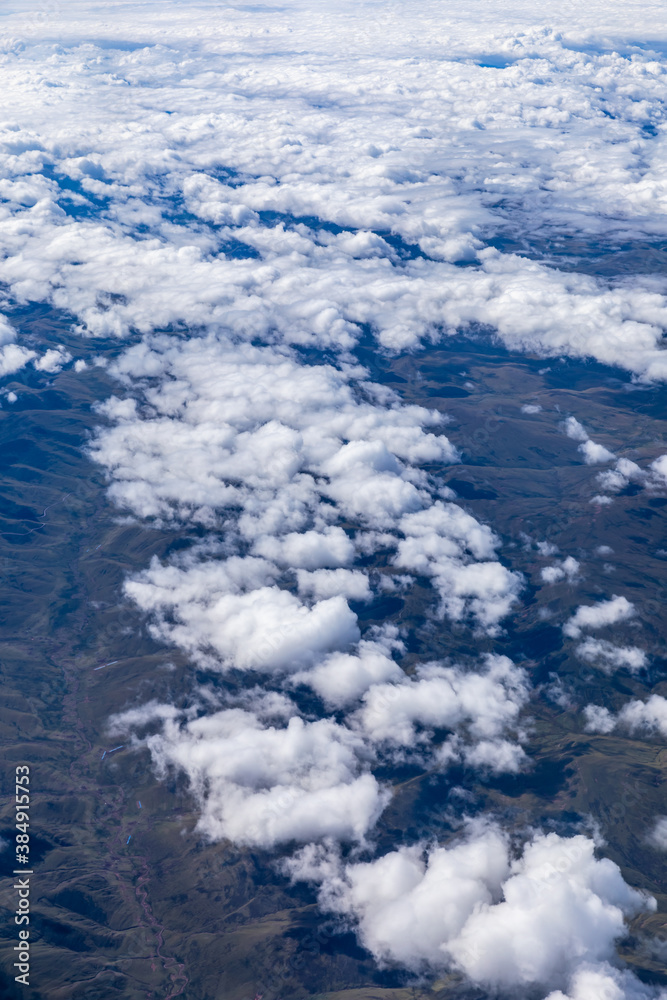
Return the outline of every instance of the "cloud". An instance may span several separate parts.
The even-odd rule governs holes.
[[[565,558],[560,565],[556,564],[542,569],[540,575],[543,582],[547,584],[555,583],[566,578],[569,583],[575,581],[579,575],[580,564],[577,560],[570,556]]]
[[[614,460],[616,456],[610,451],[603,446],[591,440],[583,427],[574,417],[569,416],[564,423],[565,433],[572,439],[580,442],[578,449],[583,455],[585,463],[591,465],[609,462]]]
[[[371,773],[377,759],[400,747],[417,749],[442,768],[459,759],[469,766],[497,773],[517,771],[526,761],[521,745],[506,738],[517,734],[519,715],[530,694],[526,674],[506,657],[489,655],[480,672],[431,664],[418,669],[416,678],[407,677],[389,654],[402,646],[393,628],[376,629],[375,639],[361,641],[353,653],[331,653],[309,670],[293,673],[290,684],[308,684],[328,706],[351,710],[344,724],[327,717],[311,722],[299,717],[295,704],[276,692],[248,688],[235,698],[239,706],[197,715],[197,704],[184,715],[171,706],[152,702],[111,718],[110,731],[125,734],[159,721],[160,731],[144,738],[159,774],[172,767],[185,773],[200,810],[198,828],[213,840],[223,839],[267,848],[292,841],[307,842],[328,838],[364,841],[388,801],[389,793]],[[440,746],[432,744],[430,728],[448,729],[451,737]],[[293,670],[300,660],[292,653],[282,669]]]
[[[285,865],[292,875],[320,883],[320,906],[354,918],[362,944],[381,962],[402,965],[415,970],[459,968],[474,982],[488,989],[525,987],[564,988],[572,981],[576,996],[589,970],[612,978],[618,974],[605,964],[614,957],[614,943],[626,933],[626,920],[643,910],[656,910],[656,901],[626,885],[616,864],[595,857],[593,841],[581,835],[569,838],[535,832],[520,854],[510,851],[507,839],[494,824],[470,824],[466,834],[458,843],[442,847],[418,845],[400,848],[372,862],[344,865],[321,848],[306,848]]]
[[[567,436],[573,440],[584,443],[589,439],[587,433],[581,424],[572,415],[564,421],[564,426]]]
[[[667,817],[659,817],[655,822],[646,839],[652,846],[661,851],[667,851]]]
[[[354,544],[340,527],[328,527],[324,532],[308,531],[300,533],[292,532],[282,537],[268,536],[260,538],[255,542],[254,551],[258,554],[283,565],[309,570],[346,566],[354,560],[355,554]]]
[[[402,644],[391,637],[381,637],[377,640],[365,639],[359,643],[354,653],[335,652],[326,657],[316,666],[309,671],[297,673],[293,677],[294,682],[307,684],[324,700],[327,705],[339,707],[356,702],[365,692],[376,685],[391,681],[396,682],[403,682],[405,677],[403,671],[391,657],[392,648],[402,648]]]
[[[303,364],[284,350],[236,344],[223,336],[173,343],[163,337],[127,350],[112,371],[130,384],[146,375],[161,381],[146,392],[152,413],[141,413],[131,399],[111,399],[100,409],[114,424],[98,435],[91,454],[113,474],[112,497],[140,515],[213,523],[220,511],[241,505],[240,529],[257,549],[276,561],[307,569],[347,566],[353,557],[353,546],[340,527],[330,526],[332,508],[322,500],[333,501],[341,512],[376,527],[390,527],[405,510],[417,510],[429,500],[412,465],[427,462],[447,463],[457,460],[457,452],[441,431],[446,419],[437,411],[402,405],[391,391],[373,401],[363,369]]]
[[[628,730],[632,734],[652,736],[658,734],[662,736],[667,735],[667,699],[657,694],[652,694],[645,703],[637,699],[629,701],[615,716],[608,710],[599,706],[589,705],[584,710],[587,721],[586,728],[590,731],[608,733],[617,728]]]
[[[549,994],[546,1000],[649,1000],[658,996],[664,998],[664,991],[657,992],[655,987],[646,986],[628,971],[616,969],[607,962],[583,967],[574,974],[566,996],[561,990]]]
[[[30,361],[37,356],[36,352],[15,343],[17,332],[4,315],[0,314],[0,377],[15,373],[22,368]]]
[[[516,728],[519,714],[528,699],[529,690],[526,673],[505,656],[489,655],[481,672],[465,672],[459,667],[448,667],[435,663],[418,666],[414,678],[404,677],[400,683],[376,683],[365,693],[357,718],[357,723],[373,742],[406,747],[432,742],[432,729],[446,729],[460,734],[467,732],[468,740],[485,745],[470,757],[470,763],[485,767],[490,763],[489,750],[508,732]],[[518,746],[509,758],[504,751],[493,760],[492,769],[502,771],[509,762],[509,770],[516,770],[523,759],[523,753]]]
[[[553,543],[546,541],[541,541],[536,543],[537,550],[541,556],[545,557],[554,555],[558,553],[558,547]],[[528,544],[530,541],[529,536],[526,536]]]
[[[299,569],[296,573],[299,594],[313,596],[319,599],[324,599],[339,595],[355,601],[369,601],[372,597],[368,576],[364,572],[342,569],[331,570],[323,569],[310,572]]]
[[[262,725],[256,714],[239,709],[228,709],[180,724],[168,717],[162,732],[145,740],[160,773],[172,767],[186,774],[201,809],[197,829],[213,840],[228,839],[236,843],[268,848],[281,843],[329,838],[361,841],[388,801],[389,795],[362,764],[366,753],[360,736],[328,719],[306,722],[295,716],[283,727]]]
[[[0,312],[0,347],[15,341],[17,334],[15,329],[4,315]]]
[[[583,629],[597,629],[628,620],[635,615],[635,606],[623,596],[613,595],[609,601],[601,601],[593,605],[582,605],[578,607],[575,613],[563,627],[564,634],[571,638],[579,638]]]
[[[34,366],[37,370],[46,372],[50,374],[54,374],[62,370],[63,366],[72,360],[72,355],[62,347],[48,349],[41,357],[34,361]]]
[[[578,447],[584,456],[585,463],[590,465],[595,464],[600,464],[613,461],[615,457],[613,453],[600,444],[589,439]]]
[[[371,593],[367,576],[349,567],[357,555],[354,534],[332,523],[337,518],[384,531],[376,547],[397,546],[396,564],[430,575],[441,598],[441,614],[458,619],[471,615],[491,633],[515,602],[521,580],[494,559],[498,543],[491,530],[453,504],[432,503],[429,480],[414,463],[455,461],[457,453],[445,436],[427,429],[443,427],[443,415],[420,407],[400,405],[392,393],[363,381],[364,370],[300,364],[286,351],[235,344],[220,336],[175,343],[159,337],[126,350],[112,370],[131,387],[142,377],[159,380],[145,388],[149,410],[141,412],[133,398],[112,398],[99,409],[113,424],[98,435],[90,453],[111,471],[111,497],[141,515],[213,527],[226,517],[228,544],[233,544],[232,523],[241,544],[250,544],[262,573],[252,586],[277,582],[282,574],[295,569],[299,593],[307,598],[369,600]],[[219,565],[212,569],[181,568],[177,588],[171,570],[157,585],[157,568],[128,586],[128,592],[146,610],[175,609],[179,627],[159,626],[158,633],[190,650],[212,643],[213,620],[228,613],[194,590],[202,573],[207,574],[204,586],[222,600],[229,579]],[[286,593],[272,595],[277,612],[267,629],[275,636],[278,618],[291,600]],[[260,600],[247,595],[224,604],[235,615]],[[351,641],[351,632],[342,627],[340,644]],[[224,657],[237,655],[225,647]]]
[[[635,463],[625,458],[618,459],[613,469],[605,470],[596,477],[602,488],[611,493],[615,493],[627,488],[632,482],[638,484],[651,492],[663,492],[667,482],[667,456],[660,456],[651,463],[647,469],[643,469]],[[600,496],[593,499],[597,502],[607,504],[612,502],[609,497]]]
[[[221,563],[205,562],[185,568],[162,565],[155,559],[149,569],[125,585],[126,592],[143,610],[154,612],[153,634],[184,649],[209,667],[222,670],[233,667],[264,672],[291,671],[313,664],[326,652],[353,644],[360,638],[356,618],[343,597],[337,596],[318,601],[310,607],[288,592],[275,586],[260,585],[271,572],[264,560],[237,557]]]
[[[624,458],[620,458],[616,463],[614,469],[603,472],[598,474],[597,479],[601,486],[605,489],[611,492],[617,492],[627,487],[631,481],[636,481],[641,482],[646,479],[646,474],[636,463]]]
[[[651,464],[651,469],[656,480],[662,485],[667,485],[667,455],[662,455]]]
[[[611,712],[604,707],[592,705],[589,705],[584,707],[584,715],[586,719],[586,731],[607,734],[613,731],[615,725],[615,721]]]
[[[0,376],[4,376],[15,373],[36,357],[36,352],[15,344],[10,343],[0,348]]]
[[[470,767],[495,774],[510,773],[516,774],[526,767],[528,759],[522,747],[516,743],[503,739],[481,740],[463,750],[463,757],[466,764]],[[441,758],[446,762],[449,757],[456,759],[455,746],[445,746],[446,755]]]
[[[154,699],[141,706],[118,713],[110,717],[108,723],[108,730],[111,735],[116,735],[130,733],[134,730],[143,728],[155,721],[173,720],[179,717],[181,713],[174,706],[159,703]]]
[[[70,317],[79,335],[125,340],[108,372],[118,383],[116,394],[97,408],[100,424],[89,453],[108,473],[110,497],[124,513],[199,540],[128,579],[125,592],[148,617],[154,636],[183,650],[198,667],[231,673],[240,686],[221,707],[212,697],[187,714],[154,701],[111,720],[117,730],[159,729],[145,738],[158,768],[185,773],[198,803],[203,834],[260,847],[325,840],[364,843],[389,797],[372,770],[402,754],[441,768],[454,761],[483,770],[515,772],[525,764],[521,718],[531,691],[522,667],[494,653],[477,666],[422,662],[412,650],[404,671],[399,632],[363,625],[347,602],[372,600],[402,569],[401,588],[428,582],[440,616],[484,634],[485,650],[519,599],[523,578],[500,562],[500,540],[491,528],[443,497],[442,467],[460,459],[440,410],[406,404],[372,375],[378,352],[411,351],[469,331],[495,337],[509,352],[596,359],[646,381],[667,379],[667,295],[659,279],[629,273],[619,282],[589,275],[571,258],[559,269],[555,238],[602,250],[627,240],[662,240],[667,232],[663,148],[653,137],[667,92],[660,54],[645,47],[663,25],[650,7],[629,24],[624,5],[599,10],[555,4],[548,29],[527,4],[442,13],[440,3],[424,0],[416,21],[407,5],[332,4],[322,0],[315,31],[301,4],[214,8],[174,2],[158,22],[138,5],[119,23],[104,6],[70,3],[42,24],[26,10],[7,15],[10,34],[0,72],[5,99],[18,118],[0,125],[0,279],[16,304],[49,303]],[[576,997],[642,995],[642,986],[607,964],[626,918],[643,904],[610,863],[595,860],[589,840],[537,834],[519,855],[495,826],[477,826],[456,846],[403,848],[373,862],[343,865],[310,847],[310,857],[329,866],[322,897],[359,922],[361,938],[382,961],[456,968],[492,990],[535,983]],[[632,481],[665,487],[664,455],[646,472],[597,443],[572,416],[565,426],[587,464],[615,463],[597,478],[610,494]],[[52,374],[72,359],[64,348],[27,349],[6,321],[0,323],[0,375],[27,365]],[[583,631],[626,620],[635,612],[625,597],[576,610],[563,632],[580,641]],[[591,721],[662,732],[661,702],[632,702],[617,715],[589,706]],[[639,667],[641,650],[583,638],[577,654],[607,669]],[[576,579],[579,564],[571,556],[541,571],[544,583]],[[299,716],[304,684],[313,716]]]
[[[628,669],[632,674],[647,666],[647,657],[644,651],[636,647],[619,647],[605,640],[600,640],[589,637],[576,648],[576,653],[582,660],[600,667],[604,672],[609,674],[618,669]]]
[[[8,15],[26,48],[7,50],[1,78],[9,106],[21,108],[21,127],[7,121],[1,135],[4,258],[0,275],[20,301],[48,301],[71,311],[90,333],[113,336],[159,329],[231,329],[240,337],[270,337],[348,350],[367,326],[395,349],[467,328],[493,328],[509,349],[597,359],[649,378],[666,377],[661,338],[667,315],[664,295],[657,283],[634,277],[618,284],[557,268],[548,248],[554,234],[575,232],[592,241],[639,233],[649,239],[665,231],[661,153],[647,136],[665,87],[656,54],[626,41],[646,39],[651,15],[644,12],[636,31],[616,21],[618,46],[629,45],[633,58],[609,52],[595,13],[573,25],[570,12],[552,11],[555,26],[545,30],[523,6],[519,32],[510,12],[490,9],[483,31],[461,10],[448,21],[446,57],[432,46],[441,28],[438,8],[423,9],[418,28],[403,9],[342,11],[324,3],[317,38],[297,7],[206,12],[207,38],[194,42],[180,3],[157,26],[135,10],[124,28],[142,44],[129,51],[113,37],[116,30],[100,12],[61,22],[54,14],[48,28]],[[527,247],[524,254],[503,253],[486,242],[509,230]],[[60,24],[63,41],[57,61],[42,60],[42,44]],[[41,73],[27,97],[21,65],[38,59]],[[108,80],[123,80],[125,102],[121,116]],[[319,53],[306,74],[297,55],[314,49]],[[401,66],[401,92],[386,84],[395,65]],[[163,112],[186,78],[188,95]],[[82,38],[96,56],[82,63],[78,47]],[[221,63],[220,48],[234,50],[234,65]],[[605,124],[610,113],[618,124],[612,138]],[[56,87],[62,98],[57,105],[47,102]],[[86,107],[75,97],[85,88]],[[645,167],[635,169],[638,149]]]
[[[372,772],[376,763],[397,748],[417,748],[440,768],[462,759],[468,766],[497,773],[517,771],[526,761],[521,746],[505,737],[517,735],[519,716],[530,695],[526,673],[505,657],[489,655],[480,671],[430,664],[419,668],[415,678],[407,677],[390,656],[403,648],[394,626],[375,629],[374,638],[360,641],[353,653],[331,653],[313,668],[292,674],[287,684],[308,684],[328,706],[349,709],[344,723],[325,717],[314,721],[301,718],[295,703],[281,693],[254,686],[226,696],[229,706],[217,710],[210,697],[196,699],[185,713],[155,700],[112,717],[109,732],[133,734],[134,745],[146,744],[159,775],[172,768],[185,773],[199,809],[198,829],[210,838],[269,848],[294,841],[347,840],[364,842],[391,796]],[[451,737],[441,746],[433,745],[431,728],[448,729]],[[142,731],[158,722],[160,731],[142,736]],[[293,654],[283,668],[292,670],[299,661]]]
[[[442,612],[457,621],[471,612],[491,635],[496,632],[501,619],[506,616],[517,599],[522,583],[520,574],[508,570],[492,558],[499,543],[492,531],[455,505],[436,501],[430,508],[403,516],[400,521],[400,530],[404,537],[398,544],[394,564],[431,578],[440,596]],[[473,557],[481,561],[474,562]]]

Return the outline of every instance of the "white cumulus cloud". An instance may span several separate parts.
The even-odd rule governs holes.
[[[601,601],[593,605],[580,605],[574,614],[563,627],[564,634],[571,638],[578,638],[584,629],[597,629],[626,621],[636,614],[634,605],[623,596],[613,595],[609,601]]]
[[[584,661],[598,666],[607,673],[611,673],[615,670],[624,668],[633,673],[647,666],[647,657],[645,652],[637,647],[618,646],[608,641],[587,637],[576,649],[577,655]]]
[[[426,848],[421,844],[391,852],[374,861],[344,865],[321,848],[306,848],[286,865],[293,875],[319,882],[321,906],[354,917],[362,943],[380,960],[417,969],[459,967],[475,982],[490,989],[536,986],[566,989],[571,981],[577,996],[584,972],[594,966],[598,975],[616,976],[607,964],[614,957],[614,943],[626,933],[626,920],[644,909],[655,910],[656,901],[626,885],[617,866],[607,859],[596,859],[593,841],[581,835],[569,838],[536,832],[520,854],[512,854],[506,839],[495,825],[472,825],[464,839],[450,846]]]

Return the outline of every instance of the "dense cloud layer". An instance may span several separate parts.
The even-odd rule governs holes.
[[[481,31],[476,11],[445,16],[437,3],[387,7],[321,4],[317,25],[298,2],[275,9],[193,8],[185,21],[178,6],[157,23],[132,15],[141,43],[127,49],[125,7],[121,48],[88,42],[95,16],[86,6],[68,5],[67,24],[59,24],[57,10],[44,27],[20,14],[7,21],[21,43],[5,46],[2,87],[18,121],[5,121],[2,142],[5,258],[0,277],[24,301],[48,299],[75,313],[83,328],[102,335],[176,327],[226,327],[244,338],[278,334],[283,341],[347,348],[368,323],[383,344],[398,349],[468,326],[494,328],[510,349],[593,357],[648,377],[665,378],[667,367],[660,337],[667,319],[662,283],[640,279],[612,285],[530,259],[531,252],[572,229],[601,241],[637,234],[648,240],[665,233],[664,153],[659,134],[667,77],[658,55],[632,43],[646,36],[623,20],[627,41],[609,44],[596,13],[575,23],[571,7],[549,9],[553,26],[535,25],[534,12],[518,4],[515,22],[489,19]],[[206,36],[192,37],[198,9],[207,22]],[[526,256],[497,249],[504,241],[528,247]],[[54,31],[67,43],[53,45]]]

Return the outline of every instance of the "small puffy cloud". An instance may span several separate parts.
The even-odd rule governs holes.
[[[483,905],[490,905],[508,874],[510,865],[506,840],[496,827],[475,831],[468,840],[448,848],[437,848],[426,854],[420,845],[400,849],[369,863],[342,866],[329,859],[324,852],[307,848],[285,865],[294,877],[321,882],[320,905],[326,909],[352,916],[358,924],[360,941],[380,961],[394,961],[414,970],[427,965],[443,968],[449,963],[443,946],[457,938],[471,913]]]
[[[124,733],[128,733],[146,726],[156,721],[162,722],[178,718],[181,713],[172,705],[162,704],[153,700],[137,708],[127,710],[109,717],[108,730],[111,735],[118,735]]]
[[[591,440],[588,440],[580,445],[579,449],[583,454],[585,462],[590,465],[597,464],[601,464],[613,461],[616,455],[602,445]]]
[[[536,414],[542,411],[542,406],[537,404],[525,404],[521,406],[521,411],[523,414],[530,415]]]
[[[497,631],[499,622],[506,616],[517,599],[522,583],[520,575],[507,569],[492,558],[499,543],[492,531],[456,505],[437,501],[431,507],[413,514],[404,515],[400,521],[400,529],[404,537],[398,544],[394,565],[430,577],[440,596],[442,612],[457,621],[468,614],[475,616],[481,628],[492,634]]]
[[[631,481],[636,481],[640,482],[645,480],[647,475],[637,464],[625,458],[617,459],[614,469],[605,471],[598,474],[597,479],[601,486],[605,489],[611,492],[617,492],[627,487]]]
[[[636,672],[645,667],[647,663],[647,657],[644,651],[636,647],[621,647],[605,640],[600,640],[589,637],[575,649],[580,659],[599,667],[605,672],[609,674],[618,669],[626,669],[632,673]]]
[[[578,638],[584,629],[596,629],[626,621],[635,615],[635,606],[623,596],[613,595],[610,600],[587,606],[583,605],[578,607],[575,613],[563,627],[564,634],[571,638]]]
[[[605,734],[612,732],[615,726],[615,720],[613,714],[607,709],[601,706],[589,705],[584,708],[584,714],[586,721],[585,729],[589,732],[597,732]]]
[[[664,991],[659,992],[653,987],[645,985],[627,970],[621,970],[606,962],[602,963],[585,964],[574,973],[566,994],[559,990],[549,994],[546,1000],[664,1000]]]
[[[62,370],[63,366],[72,360],[72,355],[61,347],[49,349],[40,357],[34,361],[34,366],[37,370],[49,373],[54,374]]]
[[[582,425],[574,417],[570,416],[565,420],[564,425],[565,432],[570,439],[580,442],[578,449],[582,454],[586,463],[590,465],[606,463],[614,460],[616,456],[603,446],[590,439],[588,434]]]
[[[311,572],[300,569],[296,571],[299,594],[310,596],[320,600],[339,595],[355,601],[369,601],[372,596],[368,576],[361,571],[338,568],[334,570],[322,569]]]
[[[650,696],[646,702],[634,700],[625,705],[622,710],[618,713],[616,725],[627,729],[632,733],[645,733],[649,735],[659,734],[667,737],[667,699],[659,695],[655,694]]]
[[[401,682],[404,678],[403,672],[391,656],[391,647],[386,643],[370,640],[362,640],[354,653],[332,653],[311,670],[294,675],[293,681],[308,684],[327,704],[339,707],[357,701],[370,687],[387,682]]]
[[[553,543],[546,541],[540,541],[535,544],[540,555],[546,557],[554,555],[558,553],[558,547]]]
[[[647,836],[648,843],[659,851],[667,851],[667,816],[661,816],[655,822],[650,832]]]
[[[570,556],[563,560],[562,563],[547,567],[542,568],[540,575],[543,582],[549,584],[555,583],[565,579],[569,582],[576,580],[579,574],[580,564],[576,559]]]
[[[356,717],[357,726],[375,743],[406,747],[415,747],[428,741],[433,729],[448,729],[460,734],[467,734],[467,741],[476,745],[476,750],[468,751],[470,764],[486,767],[491,761],[493,744],[496,753],[493,768],[505,761],[515,771],[524,754],[518,746],[508,752],[508,746],[499,746],[502,737],[516,728],[520,712],[528,699],[529,689],[525,672],[505,656],[488,655],[483,670],[466,672],[462,668],[428,664],[418,667],[414,677],[404,677],[397,683],[377,683],[368,689]]]
[[[0,313],[0,346],[4,346],[12,343],[16,340],[17,332],[4,315]]]
[[[663,851],[667,851],[667,817],[659,817],[647,836],[647,842],[657,849]]]
[[[0,347],[0,377],[14,373],[22,368],[37,356],[35,351],[30,350],[22,346],[10,343],[4,346]]]
[[[330,480],[325,492],[350,516],[376,527],[389,527],[405,513],[419,510],[424,504],[418,488],[404,478],[402,465],[397,457],[393,455],[383,441],[361,442],[343,444],[335,455],[322,465],[322,471]]]
[[[0,377],[12,374],[19,370],[36,357],[36,352],[28,349],[15,343],[17,336],[17,332],[4,315],[0,313]]]
[[[599,706],[591,705],[587,706],[584,711],[587,721],[587,730],[608,733],[618,728],[624,729],[633,734],[652,736],[656,735],[667,736],[667,699],[654,693],[644,703],[640,700],[633,700],[629,702],[615,715],[606,709]]]
[[[476,559],[486,559],[493,558],[500,542],[490,528],[481,524],[471,515],[467,513],[455,504],[436,501],[433,505],[414,514],[405,515],[400,521],[400,529],[407,539],[398,550],[409,552],[412,546],[417,546],[417,542],[412,540],[422,539],[422,549],[416,547],[412,560],[415,569],[419,568],[428,569],[429,560],[441,554],[448,556],[459,556],[461,552],[469,551]],[[434,557],[430,552],[435,549]]]
[[[482,740],[464,749],[463,756],[466,764],[471,767],[496,774],[509,773],[518,773],[527,762],[527,757],[522,747],[508,740],[495,739],[497,740]]]
[[[581,442],[586,442],[589,438],[587,433],[583,426],[572,415],[563,422],[566,435],[573,440]]]
[[[585,837],[562,838],[555,834],[537,835],[525,849],[503,886],[504,901],[478,909],[468,920],[457,940],[450,945],[451,954],[473,980],[508,987],[533,983],[552,984],[577,971],[584,962],[599,962],[614,958],[614,942],[626,933],[625,919],[644,909],[655,909],[655,902],[625,883],[617,866],[607,859],[595,860],[593,842]]]
[[[662,455],[653,462],[651,464],[651,468],[654,478],[663,486],[667,485],[667,455]]]

